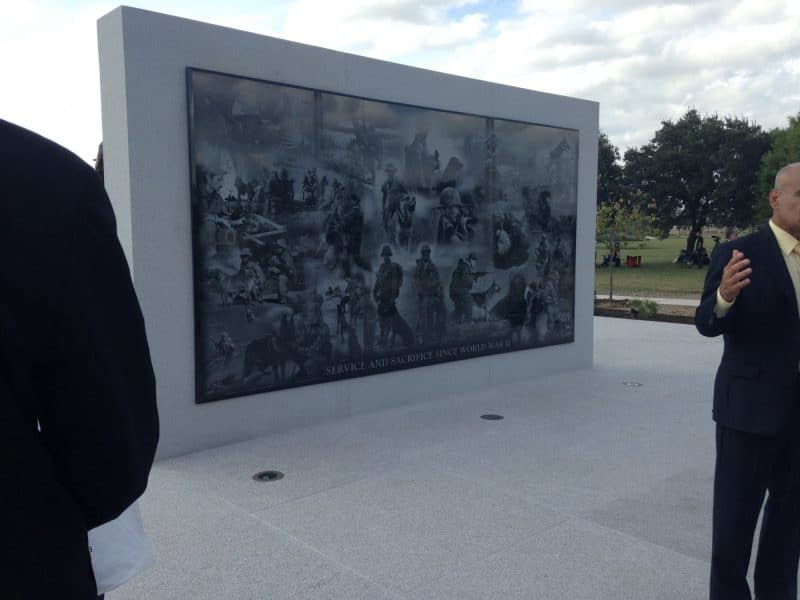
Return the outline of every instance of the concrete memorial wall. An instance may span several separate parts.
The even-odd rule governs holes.
[[[541,377],[554,372],[591,367],[594,233],[598,116],[596,103],[427,71],[120,6],[98,22],[106,182],[145,317],[157,379],[162,430],[160,456],[164,457],[365,411]]]

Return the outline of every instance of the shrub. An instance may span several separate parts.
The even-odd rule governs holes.
[[[655,301],[639,299],[629,300],[629,305],[637,318],[641,317],[646,319],[652,317],[658,313],[658,305]]]

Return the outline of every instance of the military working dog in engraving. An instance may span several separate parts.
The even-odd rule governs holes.
[[[243,383],[247,383],[255,374],[259,376],[273,369],[273,363],[277,355],[277,351],[274,341],[274,336],[269,335],[253,340],[247,344],[245,352],[242,379]],[[277,382],[277,372],[274,372],[275,378]]]
[[[246,348],[244,360],[244,367],[242,377],[242,382],[246,384],[252,379],[254,375],[261,376],[271,370],[273,374],[273,383],[279,384],[282,378],[279,372],[279,365],[282,360],[285,364],[285,359],[281,359],[280,355],[275,342],[275,336],[268,335],[261,338],[257,338],[249,343]]]
[[[399,313],[396,313],[391,325],[391,330],[390,334],[392,337],[399,336],[404,346],[409,347],[415,343],[415,336],[412,329]]]
[[[402,201],[399,209],[395,211],[391,219],[390,226],[390,241],[396,244],[410,252],[414,251],[416,244],[416,235],[413,230],[413,223],[416,206],[416,197],[406,195]]]
[[[385,345],[387,348],[396,347],[399,336],[401,346],[410,347],[414,345],[416,339],[412,329],[401,315],[395,310],[388,322],[388,329],[386,333],[386,340]]]
[[[293,320],[294,316],[290,318],[285,313],[281,318],[278,336],[270,334],[252,341],[246,346],[242,382],[246,383],[255,376],[260,376],[272,370],[274,384],[279,384],[286,381],[286,371],[288,359],[292,358],[297,364],[296,349],[296,338]]]
[[[492,281],[491,285],[485,290],[481,292],[469,292],[475,305],[484,310],[484,320],[488,320],[490,316],[488,308],[492,298],[501,292],[502,288],[494,281]]]

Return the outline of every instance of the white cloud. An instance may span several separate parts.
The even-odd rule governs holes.
[[[374,58],[399,60],[428,49],[445,48],[471,43],[479,38],[486,28],[486,15],[477,12],[465,14],[457,20],[448,20],[448,12],[452,9],[468,6],[473,3],[460,0],[425,4],[414,0],[384,0],[380,1],[358,0],[349,3],[333,2],[320,2],[316,0],[299,0],[293,4],[289,10],[281,35],[287,39],[334,49],[357,52]]]
[[[797,35],[798,7],[789,1],[767,0],[764,4],[746,0],[732,3],[715,0],[699,3],[645,4],[639,1],[604,2],[601,7],[588,0],[565,0],[556,4],[532,1],[523,3],[520,16],[498,24],[476,47],[457,49],[439,64],[444,71],[555,93],[580,96],[601,102],[601,127],[608,132],[613,142],[623,147],[647,143],[663,119],[676,119],[692,106],[703,112],[747,116],[767,128],[784,125],[788,115],[800,112],[796,97],[800,84],[796,56],[800,55],[800,40]]]

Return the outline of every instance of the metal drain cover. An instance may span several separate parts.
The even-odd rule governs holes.
[[[481,419],[494,421],[497,420],[501,420],[505,418],[501,415],[495,414],[486,414],[481,416]]]
[[[642,387],[643,385],[642,383],[634,381],[623,381],[622,384],[629,387]]]
[[[283,478],[284,474],[278,471],[263,471],[257,473],[253,475],[252,480],[259,482],[270,482],[278,480]]]

